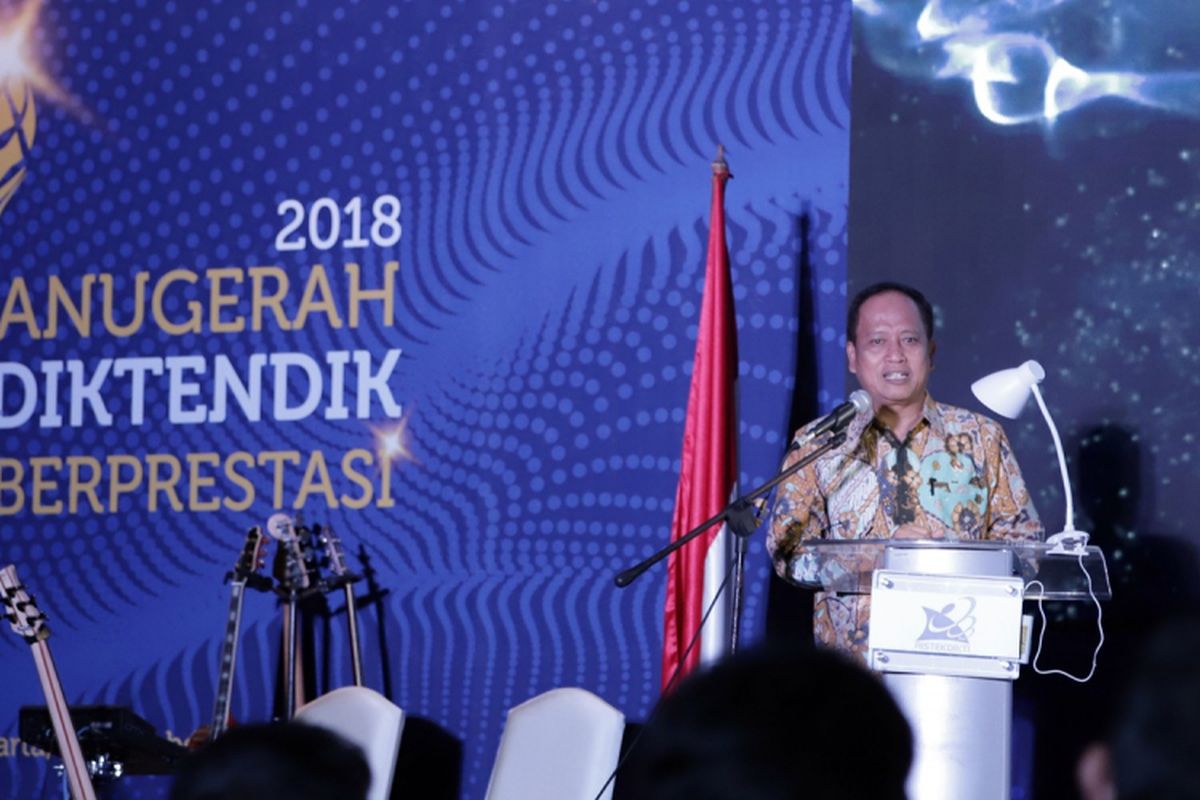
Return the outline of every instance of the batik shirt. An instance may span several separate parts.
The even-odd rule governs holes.
[[[1043,531],[1004,431],[995,421],[963,409],[935,402],[927,396],[922,419],[902,442],[875,420],[856,419],[848,430],[846,442],[780,485],[767,544],[778,574],[796,583],[817,583],[816,557],[802,545],[812,539],[889,539],[899,527],[911,524],[930,531],[931,538],[954,540],[1042,539]],[[870,595],[817,593],[814,605],[814,632],[818,643],[866,656]],[[784,462],[788,467],[815,448],[816,444],[793,451]]]

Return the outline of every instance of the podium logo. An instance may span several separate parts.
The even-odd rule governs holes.
[[[974,598],[963,597],[938,609],[923,607],[926,617],[924,630],[916,642],[917,649],[942,652],[968,652],[970,645],[970,637],[974,629],[976,620],[974,613],[976,602]]]

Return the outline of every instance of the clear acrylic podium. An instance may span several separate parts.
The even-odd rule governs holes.
[[[1105,560],[1099,548],[1087,547],[1081,553],[1051,554],[1052,547],[1042,542],[912,540],[813,540],[800,551],[802,583],[831,593],[872,595],[869,664],[879,672],[913,728],[916,755],[908,783],[909,800],[1009,800],[1012,714],[1012,681],[1018,677],[1020,660],[1021,603],[1025,600],[1071,600],[1110,599],[1111,592]]]

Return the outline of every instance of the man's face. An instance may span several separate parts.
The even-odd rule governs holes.
[[[875,408],[888,407],[898,408],[923,403],[932,362],[934,346],[927,336],[916,303],[900,292],[885,292],[867,299],[860,308],[856,331],[856,341],[846,343],[849,370],[871,397]]]

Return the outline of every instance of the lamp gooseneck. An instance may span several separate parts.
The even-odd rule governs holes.
[[[1052,417],[1049,412],[1038,386],[1035,382],[1030,388],[1050,430],[1054,443],[1064,489],[1064,494],[1066,502],[1066,511],[1064,533],[1072,533],[1077,531],[1074,526],[1073,503],[1072,493],[1065,456],[1058,431]]]

